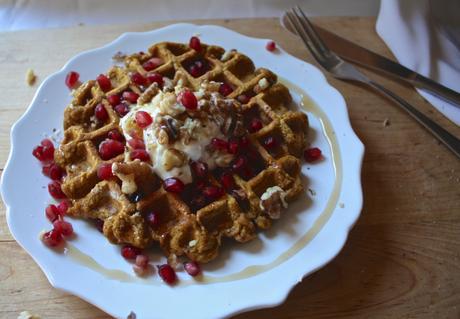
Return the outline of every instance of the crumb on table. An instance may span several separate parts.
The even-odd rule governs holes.
[[[30,86],[31,86],[35,83],[36,79],[36,75],[35,75],[33,70],[29,68],[26,72],[26,76],[25,77],[26,83]]]

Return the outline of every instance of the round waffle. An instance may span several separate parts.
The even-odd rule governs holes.
[[[129,244],[143,249],[157,241],[167,256],[185,256],[194,261],[207,262],[216,257],[223,237],[229,237],[243,243],[256,237],[256,228],[266,229],[270,227],[273,219],[279,218],[261,207],[261,198],[269,187],[280,187],[285,193],[285,202],[293,201],[304,189],[300,179],[300,156],[306,145],[308,121],[304,113],[290,110],[291,97],[288,89],[277,81],[277,76],[267,69],[257,69],[248,57],[236,51],[226,51],[221,47],[201,44],[202,50],[196,51],[183,44],[164,42],[151,46],[146,54],[142,52],[123,57],[124,66],[115,66],[106,73],[112,88],[105,92],[95,80],[88,81],[74,91],[74,98],[64,113],[64,137],[55,157],[58,164],[67,171],[62,183],[62,189],[72,203],[67,213],[71,216],[104,220],[103,233],[114,244]],[[187,185],[181,195],[164,190],[160,177],[156,175],[148,162],[131,161],[123,153],[108,160],[102,159],[98,151],[100,143],[105,140],[111,131],[116,130],[121,133],[120,117],[107,100],[108,96],[129,91],[139,94],[138,105],[150,102],[160,90],[156,84],[146,87],[134,84],[130,77],[135,71],[145,76],[154,72],[162,75],[166,81],[165,86],[179,83],[193,91],[198,91],[205,80],[230,84],[233,90],[226,98],[237,101],[237,111],[245,127],[249,127],[252,119],[259,118],[263,124],[261,129],[252,133],[245,131],[249,144],[240,152],[250,165],[249,173],[233,170],[234,185],[216,200],[205,199],[195,182]],[[97,172],[98,167],[105,163],[118,163],[111,168],[121,174],[133,176],[137,191],[129,194],[122,191],[121,179],[99,180]],[[223,189],[220,178],[223,172],[231,171],[219,168],[209,172],[207,179],[210,184]],[[94,118],[95,107],[101,102],[108,114],[108,120],[101,122]],[[147,70],[142,66],[153,57],[160,58],[163,63],[152,70]],[[154,227],[147,220],[147,216],[153,210],[160,215]],[[204,70],[201,74],[190,72],[192,66],[198,62]],[[278,142],[268,149],[264,143],[270,136]]]

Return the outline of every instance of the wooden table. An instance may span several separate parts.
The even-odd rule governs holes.
[[[366,152],[362,174],[364,193],[364,209],[343,250],[332,262],[295,287],[283,305],[277,307],[240,314],[238,318],[460,318],[460,161],[442,145],[402,111],[384,98],[357,85],[338,81],[329,77],[329,81],[345,96],[354,130],[366,146]],[[23,82],[26,68],[33,68],[41,80],[51,73],[56,71],[71,57],[83,50],[98,47],[111,41],[123,32],[149,30],[166,25],[166,22],[136,26],[77,27],[68,29],[27,31],[0,34],[0,174],[3,169],[9,150],[9,128],[24,111],[31,100],[37,86],[30,88]],[[12,238],[6,226],[4,204],[0,201],[0,318],[16,318],[20,311],[28,310],[45,318],[108,318],[103,312],[76,297],[63,293],[52,288],[39,268]],[[257,19],[253,20],[217,20],[204,22],[222,25],[250,36],[271,38],[293,55],[311,62],[311,57],[295,38],[279,26],[277,19]],[[375,20],[371,18],[317,18],[316,22],[324,27],[377,52],[391,57],[389,51],[374,31]],[[440,115],[410,87],[370,74],[373,78],[379,80],[458,136],[460,129]],[[385,119],[389,120],[389,126],[382,125]]]

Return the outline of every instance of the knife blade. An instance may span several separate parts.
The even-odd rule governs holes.
[[[460,94],[455,91],[436,82],[402,65],[354,43],[339,36],[316,25],[315,30],[319,33],[321,38],[329,48],[343,58],[354,63],[376,70],[381,71],[387,74],[409,83],[412,85],[429,92],[459,108],[460,108]],[[286,29],[295,35],[297,35],[295,31],[291,26],[285,14],[281,18],[281,25]]]

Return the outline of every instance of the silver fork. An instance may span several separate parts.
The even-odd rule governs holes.
[[[302,40],[313,56],[318,63],[335,77],[342,80],[349,80],[359,82],[367,85],[380,92],[389,98],[402,108],[449,148],[455,154],[460,158],[460,140],[419,111],[413,106],[394,93],[377,83],[367,77],[351,64],[343,60],[325,45],[300,7],[297,6],[286,12],[288,20],[293,28]]]

